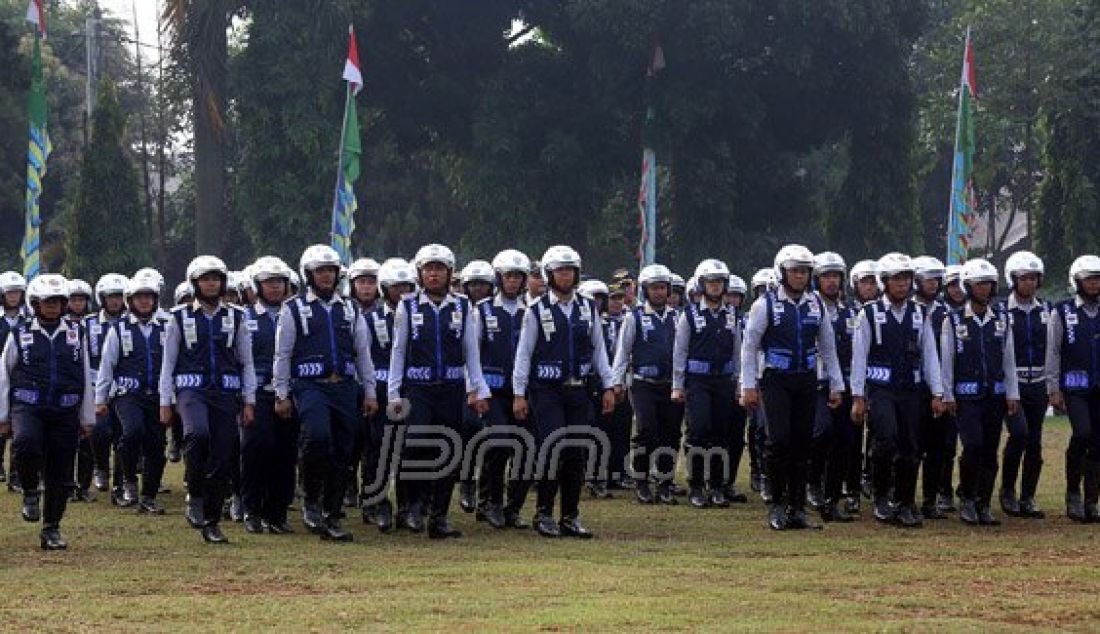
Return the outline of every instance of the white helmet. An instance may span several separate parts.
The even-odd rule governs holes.
[[[993,292],[996,293],[996,287],[999,276],[996,267],[986,260],[981,258],[974,258],[966,262],[963,266],[961,272],[961,281],[965,287],[969,287],[971,284],[983,282],[991,282],[993,285]]]
[[[416,286],[416,274],[415,270],[406,260],[399,258],[389,258],[380,265],[378,276],[379,284],[383,290],[395,284],[408,284],[415,288]]]
[[[1015,282],[1015,276],[1034,272],[1041,278],[1045,271],[1044,263],[1040,258],[1030,251],[1019,251],[1010,255],[1005,264],[1004,276],[1009,288],[1013,290]]]
[[[946,274],[946,269],[942,261],[932,256],[923,255],[912,259],[912,263],[914,270],[914,276],[916,280],[939,279],[942,283]]]
[[[699,293],[699,283],[698,278],[693,275],[686,283],[685,292]]]
[[[694,276],[699,285],[706,281],[712,279],[721,279],[728,284],[730,273],[729,269],[725,263],[717,259],[710,258],[702,260],[695,269]]]
[[[339,254],[333,248],[328,245],[322,244],[315,244],[306,248],[301,255],[299,263],[299,269],[302,279],[308,280],[309,277],[307,273],[325,266],[331,266],[335,267],[339,270],[338,281],[344,271]]]
[[[488,262],[484,260],[472,260],[463,268],[460,275],[460,279],[463,286],[472,282],[486,282],[492,285],[496,280],[496,274],[492,265]]]
[[[609,287],[604,282],[597,280],[586,280],[579,285],[577,292],[582,295],[591,299],[595,299],[597,294],[610,295]]]
[[[290,277],[290,283],[293,288],[301,288],[301,278],[298,272],[292,269],[289,271]]]
[[[109,273],[100,277],[96,284],[95,289],[96,295],[100,302],[102,303],[104,297],[116,294],[124,294],[126,290],[128,282],[127,278],[121,274],[113,273]]]
[[[514,249],[505,249],[497,254],[492,261],[492,268],[498,274],[502,275],[509,272],[518,272],[528,276],[531,269],[531,263],[528,257],[523,253]]]
[[[886,279],[893,277],[900,274],[908,273],[913,274],[915,270],[911,259],[907,255],[896,252],[891,252],[880,257],[876,265],[876,269],[880,280],[884,283]]]
[[[418,271],[427,263],[434,262],[443,264],[447,269],[452,270],[455,268],[456,260],[454,253],[451,249],[441,244],[433,243],[421,247],[415,255],[412,264]]]
[[[666,266],[659,264],[652,264],[643,267],[639,273],[638,280],[639,286],[644,288],[647,285],[653,283],[666,283],[671,285],[673,278],[673,274]]]
[[[670,284],[673,289],[679,289],[681,293],[685,290],[687,285],[683,277],[676,273],[671,273],[670,278]]]
[[[781,281],[783,277],[782,273],[784,269],[803,267],[810,269],[812,271],[815,263],[813,253],[807,248],[801,245],[795,244],[788,244],[780,249],[775,256],[773,264],[777,281]]]
[[[727,293],[739,293],[742,295],[747,295],[748,289],[746,283],[740,276],[734,275],[730,275],[727,289]]]
[[[163,283],[163,279],[157,271],[150,269],[144,269],[137,272],[133,277],[129,279],[126,287],[125,296],[128,299],[137,293],[145,292],[152,293],[159,297],[162,291]]]
[[[68,287],[67,280],[62,276],[58,274],[44,274],[36,277],[28,284],[26,290],[28,303],[31,303],[57,297],[68,300]]]
[[[857,262],[852,266],[849,277],[849,286],[854,290],[857,283],[861,280],[870,277],[877,279],[878,275],[877,266],[877,261],[866,259]]]
[[[752,287],[755,288],[762,286],[769,288],[773,287],[777,284],[777,280],[774,269],[770,268],[761,268],[752,276],[751,281]]]
[[[1100,257],[1093,255],[1082,255],[1075,259],[1069,269],[1069,281],[1071,288],[1077,288],[1077,282],[1090,277],[1100,276]]]
[[[229,271],[227,281],[227,289],[239,293],[242,284],[245,280],[244,272],[234,270],[233,271]]]
[[[352,281],[363,276],[373,276],[377,277],[379,274],[380,264],[375,260],[371,258],[360,258],[352,263],[348,270],[348,279]]]
[[[15,271],[6,271],[0,274],[0,292],[5,293],[9,291],[18,290],[27,291],[27,281],[22,275]]]
[[[549,281],[552,271],[562,268],[570,267],[574,268],[579,272],[582,267],[582,262],[581,257],[573,248],[563,245],[556,245],[548,248],[541,259],[541,264],[545,275]]]
[[[267,280],[276,279],[284,279],[289,283],[292,271],[289,266],[282,259],[275,256],[264,256],[259,258],[251,265],[246,269],[250,275],[249,283],[254,292],[258,292],[260,283]]]
[[[228,269],[224,262],[216,256],[202,255],[194,258],[187,267],[186,274],[189,281],[194,282],[204,275],[210,273],[218,273],[228,281]]]
[[[192,294],[192,288],[190,282],[185,281],[178,284],[175,289],[173,297],[176,304],[180,304],[185,297]]]
[[[957,264],[946,265],[945,271],[944,284],[949,285],[953,283],[959,283],[962,269],[962,265]]]
[[[837,272],[841,274],[845,274],[847,269],[846,264],[842,256],[835,252],[829,251],[825,251],[814,255],[813,275],[817,276],[829,272]]]
[[[89,298],[90,301],[94,296],[91,286],[86,281],[79,279],[70,279],[68,282],[68,296],[83,295]]]

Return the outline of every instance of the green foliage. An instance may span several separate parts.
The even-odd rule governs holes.
[[[150,263],[151,254],[147,238],[148,231],[140,199],[140,185],[125,144],[126,116],[120,105],[114,83],[104,78],[98,86],[98,103],[94,114],[91,140],[82,161],[79,180],[70,195],[65,221],[65,274],[92,280],[107,272],[129,273]]]

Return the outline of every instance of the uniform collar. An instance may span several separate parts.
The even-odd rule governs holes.
[[[831,308],[837,308],[841,306],[843,302],[843,297],[838,295],[837,300],[831,300],[823,295],[820,291],[812,291],[817,297],[826,307]]]
[[[808,301],[811,293],[808,289],[802,293],[798,299],[796,300],[790,297],[787,292],[785,287],[780,284],[776,291],[777,296],[779,300],[789,302],[796,305],[800,305]]]
[[[54,334],[61,333],[66,333],[74,328],[68,321],[68,320],[62,317],[59,321],[59,324],[57,328],[54,332]],[[47,334],[46,329],[42,326],[37,317],[32,317],[29,322],[29,330],[41,332]]]
[[[201,301],[195,298],[189,305],[193,312],[198,313],[204,312],[203,305]],[[224,308],[228,307],[230,305],[220,299],[214,310],[215,313]]]
[[[1006,305],[1009,310],[1019,308],[1028,311],[1041,305],[1040,301],[1034,296],[1026,302],[1021,302],[1017,299],[1017,295],[1014,292],[1009,295]]]
[[[894,310],[894,305],[884,293],[876,302],[880,304],[883,309],[887,311]],[[907,298],[898,309],[903,311],[908,308],[909,304],[914,301],[911,298]]]
[[[973,309],[971,302],[967,300],[964,306],[964,318],[973,318],[981,323],[985,322],[995,314],[994,308],[992,304],[986,306],[986,312],[980,317]]]
[[[421,305],[429,304],[436,305],[424,291],[419,291],[415,296],[416,302]],[[458,304],[457,297],[452,293],[448,292],[438,305],[439,309],[452,303]]]
[[[335,291],[327,302],[314,293],[313,289],[310,287],[305,296],[305,300],[307,303],[311,303],[315,301],[320,301],[330,306],[337,304],[342,304],[345,302],[345,298]]]
[[[548,291],[543,297],[547,297],[551,306],[566,303],[579,303],[577,293],[575,290],[570,295],[568,300],[562,300],[554,291]]]
[[[670,311],[674,310],[667,303],[664,307],[663,311],[658,312],[650,303],[649,301],[645,301],[642,307],[642,311],[644,314],[655,315],[662,318],[669,314]]]
[[[1097,303],[1089,304],[1082,298],[1080,294],[1074,294],[1074,304],[1076,308],[1086,307],[1086,306],[1091,308],[1097,306]]]
[[[728,307],[724,300],[720,300],[717,308],[713,309],[709,308],[709,307],[705,298],[701,298],[697,303],[697,309],[701,312],[705,312],[710,310],[714,310],[716,312],[720,312],[727,309]]]
[[[253,310],[256,315],[264,315],[271,311],[278,315],[281,306],[274,306],[270,307],[262,301],[257,300],[252,306]]]
[[[105,310],[101,309],[101,310],[94,314],[99,322],[104,323],[108,323],[114,319],[108,316]],[[125,310],[119,317],[118,319],[121,319],[125,316],[126,312]]]

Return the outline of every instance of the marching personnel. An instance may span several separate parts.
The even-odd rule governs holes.
[[[674,276],[664,265],[654,264],[642,268],[639,275],[640,297],[643,303],[625,314],[613,364],[614,388],[618,398],[626,390],[626,372],[632,373],[629,395],[637,423],[632,443],[632,469],[635,479],[636,499],[643,504],[657,502],[670,505],[678,504],[671,486],[675,471],[685,405],[671,399],[673,356],[678,312],[667,304]],[[650,474],[656,472],[657,490],[655,496],[650,485]]]
[[[161,516],[165,512],[156,500],[165,467],[165,430],[159,419],[158,405],[159,373],[162,365],[165,322],[157,317],[158,298],[162,291],[161,282],[157,276],[140,272],[128,281],[125,297],[129,309],[128,314],[111,326],[103,341],[100,366],[96,378],[96,414],[98,418],[106,417],[109,405],[115,410],[121,429],[116,450],[116,460],[120,462],[123,474],[123,493],[116,503],[123,507],[138,505],[138,512]],[[137,484],[139,461],[142,465],[140,498]]]
[[[915,508],[915,493],[919,462],[919,433],[922,392],[926,384],[933,397],[931,406],[935,415],[943,415],[943,390],[939,360],[931,323],[910,295],[913,282],[914,268],[910,257],[899,253],[889,253],[880,258],[875,268],[884,292],[881,299],[863,305],[853,340],[851,391],[853,396],[852,419],[860,422],[866,417],[873,436],[872,459],[873,513],[877,521],[914,528],[922,526],[922,520]]]
[[[737,490],[735,482],[746,444],[746,430],[748,413],[736,397],[733,403],[730,424],[730,433],[726,447],[729,456],[730,466],[723,487],[723,495],[729,503],[747,503],[747,496]],[[748,286],[740,276],[730,274],[726,295],[726,303],[729,308],[733,309],[737,316],[739,332],[743,333],[747,317],[747,311],[744,304],[748,293]],[[735,359],[740,359],[740,348],[735,351]]]
[[[374,311],[364,317],[371,336],[371,357],[375,371],[378,411],[368,419],[361,468],[361,500],[363,521],[368,524],[375,524],[382,533],[389,532],[394,525],[393,505],[385,495],[391,469],[401,461],[396,444],[391,450],[391,455],[382,457],[385,426],[394,423],[386,414],[388,407],[388,378],[394,332],[394,318],[396,309],[404,296],[415,291],[416,271],[402,258],[390,258],[379,267],[378,280],[382,295]],[[397,515],[400,526],[417,532],[423,530],[422,518],[415,518],[417,523],[411,526],[408,521],[406,484],[399,479],[396,484]]]
[[[699,263],[695,271],[696,284],[702,299],[687,305],[677,318],[673,356],[671,401],[686,404],[688,426],[686,454],[689,459],[689,502],[694,508],[727,507],[731,504],[725,496],[726,469],[733,470],[726,449],[729,442],[738,371],[737,354],[740,342],[740,326],[736,310],[724,303],[730,276],[729,268],[721,260],[707,259]]]
[[[175,307],[166,326],[159,390],[161,423],[167,425],[172,421],[174,404],[183,425],[184,439],[185,476],[188,492],[186,518],[192,527],[201,530],[202,539],[209,543],[229,543],[219,524],[229,484],[229,470],[239,435],[237,424],[238,412],[243,425],[252,425],[255,412],[256,378],[252,360],[251,341],[242,311],[221,301],[228,283],[228,269],[218,257],[198,256],[188,265],[187,274],[195,299],[191,304]]]
[[[388,392],[389,408],[395,416],[406,416],[407,436],[418,440],[439,438],[432,428],[445,428],[463,439],[464,414],[467,404],[480,417],[488,411],[490,392],[482,377],[478,343],[472,308],[467,298],[449,292],[455,265],[454,253],[441,244],[430,244],[421,248],[413,259],[422,291],[403,298],[394,315],[394,336],[390,362]],[[458,538],[463,534],[450,523],[448,514],[457,474],[450,470],[444,473],[432,473],[428,480],[410,480],[407,485],[410,496],[408,524],[414,524],[425,507],[428,511],[428,536],[433,539]],[[405,450],[406,458],[430,459],[437,453],[422,447]],[[402,402],[402,393],[409,400]]]
[[[124,275],[109,273],[102,276],[96,283],[95,292],[101,311],[86,318],[84,332],[86,338],[91,370],[94,376],[100,366],[103,341],[112,326],[119,321],[125,309],[124,295],[128,280]],[[95,489],[106,492],[110,486],[109,479],[111,450],[121,426],[114,411],[109,410],[104,416],[97,416],[95,428],[90,439],[93,452],[95,467],[93,477]],[[112,504],[118,504],[122,498],[122,475],[121,466],[116,459],[111,497]]]
[[[601,414],[611,414],[615,404],[612,375],[602,336],[601,320],[595,302],[576,293],[582,266],[580,255],[569,246],[557,245],[546,250],[541,263],[550,292],[529,306],[524,317],[513,375],[513,413],[517,420],[524,421],[533,413],[536,438],[540,445],[540,454],[558,458],[550,463],[539,465],[541,476],[537,489],[537,504],[534,527],[544,537],[592,538],[593,534],[580,523],[579,503],[584,477],[584,448],[563,445],[560,452],[544,449],[549,442],[561,442],[561,430],[568,427],[585,428],[592,420],[587,386],[592,375],[598,376],[602,389]],[[553,520],[554,500],[561,488],[561,517],[556,526]]]
[[[773,265],[780,286],[755,302],[748,318],[742,352],[744,406],[751,408],[762,402],[766,412],[766,435],[765,454],[773,500],[769,512],[768,524],[774,530],[816,528],[806,517],[804,509],[817,396],[819,358],[829,382],[828,408],[838,408],[845,387],[836,353],[834,335],[821,300],[808,289],[814,263],[813,254],[805,247],[793,244],[780,248]],[[757,381],[758,352],[763,352],[763,376],[759,383],[763,391],[762,400]]]
[[[78,502],[92,502],[97,498],[91,490],[94,466],[94,459],[90,436],[81,435],[78,443],[76,465],[76,478],[77,486],[73,489],[71,501]],[[71,325],[81,326],[90,312],[93,293],[92,289],[85,281],[77,279],[68,280],[68,299],[65,317]],[[0,440],[0,458],[3,452],[3,440]],[[2,463],[0,463],[0,476],[2,476]],[[0,335],[0,341],[5,338]]]
[[[949,309],[956,309],[961,308],[965,305],[966,299],[966,295],[961,283],[961,275],[962,265],[956,264],[946,266],[944,281],[944,301]]]
[[[851,514],[858,514],[860,510],[860,493],[869,499],[873,497],[872,491],[871,472],[872,464],[871,451],[873,440],[873,433],[863,420],[853,420],[857,426],[856,441],[852,447],[852,453],[849,458],[849,473],[845,481],[845,509]],[[853,295],[853,307],[861,311],[863,306],[878,299],[881,294],[877,270],[877,262],[873,260],[862,260],[855,263],[851,268],[849,276],[849,286]]]
[[[1079,522],[1092,523],[1100,521],[1097,502],[1100,491],[1100,304],[1100,256],[1084,255],[1076,258],[1069,268],[1069,281],[1075,296],[1057,304],[1048,325],[1046,366],[1047,386],[1050,403],[1054,408],[1068,413],[1073,433],[1066,451],[1067,517]],[[1082,479],[1084,483],[1084,497],[1081,490]]]
[[[1016,415],[1007,417],[1008,438],[1004,448],[1001,493],[1000,497],[1002,509],[1007,515],[1039,519],[1046,517],[1034,501],[1042,466],[1042,444],[1043,424],[1048,404],[1045,381],[1045,368],[1047,332],[1050,315],[1050,305],[1036,296],[1037,290],[1041,285],[1044,268],[1042,260],[1029,251],[1020,251],[1010,256],[1006,262],[1004,276],[1010,290],[1006,307],[1015,347],[1016,372],[1020,393],[1020,408]],[[1021,474],[1018,499],[1016,493],[1017,474]]]
[[[169,462],[176,463],[180,462],[182,458],[183,436],[182,424],[179,417],[178,413],[175,413],[170,428],[170,433],[167,453]],[[190,282],[185,281],[176,286],[174,293],[174,306],[180,306],[189,304],[194,301],[193,291]]]
[[[462,292],[473,306],[492,296],[496,279],[496,274],[491,264],[484,260],[471,260],[462,270],[460,276]],[[478,509],[478,486],[474,476],[481,470],[481,464],[470,464],[470,472],[460,474],[460,507],[464,512],[471,513]],[[464,423],[462,429],[464,444],[468,446],[471,440],[482,427],[482,418],[469,408],[464,409]]]
[[[926,385],[922,396],[922,417],[920,439],[921,470],[923,499],[920,512],[924,519],[944,519],[947,512],[954,510],[952,501],[942,494],[942,490],[951,488],[950,477],[944,482],[945,467],[944,463],[948,454],[954,455],[954,451],[949,451],[948,445],[956,443],[957,433],[955,417],[948,412],[936,417],[931,407],[932,396]],[[931,323],[935,340],[940,341],[945,318],[949,312],[947,306],[939,297],[947,271],[941,261],[931,256],[919,256],[913,259],[915,287],[914,299],[923,312],[923,318]]]
[[[338,292],[342,270],[339,256],[330,246],[318,244],[304,249],[298,268],[306,286],[304,295],[285,302],[279,314],[274,359],[275,415],[286,420],[297,410],[301,426],[301,477],[304,494],[302,521],[310,531],[329,541],[353,541],[353,535],[342,527],[343,505],[356,430],[361,424],[361,417],[373,415],[377,410],[374,369],[370,354],[370,332],[356,304],[345,300]]]
[[[765,414],[762,404],[752,408],[745,408],[750,418],[748,437],[748,442],[750,457],[750,485],[752,490],[760,494],[763,501],[768,505],[772,499],[767,485],[767,475],[764,467],[765,423]],[[751,279],[752,298],[754,302],[764,295],[768,290],[776,286],[774,269],[770,268],[763,268],[756,271]],[[741,326],[743,333],[748,311],[742,311]],[[758,366],[762,373],[763,365],[762,360],[758,359]],[[757,381],[762,377],[758,374]]]
[[[610,332],[606,318],[609,301],[610,289],[604,282],[596,279],[589,279],[580,283],[577,288],[577,294],[595,301],[598,313],[601,317],[602,331],[602,338],[608,354],[609,364],[614,350],[614,342],[609,339]],[[592,407],[591,412],[594,416],[593,425],[602,423],[601,428],[610,427],[609,417],[602,415],[596,415],[602,396],[602,390],[596,377],[589,388],[589,397],[592,401]],[[609,499],[614,497],[610,491],[607,481],[600,478],[598,473],[585,485],[591,496],[596,499]],[[613,469],[614,464],[611,457],[614,452],[610,449],[615,442],[608,433],[608,476]]]
[[[250,533],[286,534],[294,532],[287,519],[288,508],[293,500],[298,452],[299,422],[293,418],[280,418],[275,415],[276,395],[273,373],[277,330],[283,303],[289,293],[290,267],[280,258],[264,255],[246,269],[251,276],[250,286],[254,291],[255,302],[245,308],[245,324],[250,334],[252,357],[257,383],[255,416],[251,424],[242,424],[240,431],[241,492],[245,530]]]
[[[22,518],[28,522],[42,521],[40,544],[44,550],[60,550],[68,547],[59,530],[72,484],[77,440],[80,433],[89,434],[94,423],[92,390],[87,350],[82,342],[80,327],[62,319],[68,294],[66,281],[61,275],[45,274],[37,277],[28,285],[26,293],[34,315],[17,325],[7,338],[0,360],[0,436],[14,435],[12,446],[23,489]],[[44,475],[44,503],[40,503],[39,485],[40,475]]]
[[[512,408],[513,397],[512,380],[516,352],[526,308],[520,300],[530,268],[529,258],[518,250],[508,249],[497,254],[492,262],[497,292],[493,297],[480,300],[475,309],[483,377],[491,392],[490,407],[484,418],[489,427],[515,428],[523,423],[516,420]],[[478,518],[497,529],[507,527],[523,529],[531,527],[521,516],[522,507],[531,485],[530,475],[522,472],[526,456],[501,446],[492,446],[483,457],[478,476]],[[509,459],[514,469],[520,469],[519,478],[508,479]]]
[[[969,299],[963,308],[950,310],[941,335],[941,358],[945,401],[949,410],[955,410],[962,451],[960,462],[960,485],[963,499],[960,510],[960,520],[970,525],[999,525],[1000,521],[992,515],[990,506],[997,473],[997,454],[1005,415],[1015,416],[1020,408],[1012,332],[1003,308],[993,306],[999,274],[994,266],[984,259],[975,258],[962,265],[961,281]]]
[[[542,264],[537,260],[532,262],[526,285],[525,303],[529,306],[534,303],[546,293],[546,281],[543,276]]]
[[[375,310],[380,302],[378,279],[380,264],[372,258],[360,258],[353,262],[347,270],[348,297],[358,303],[359,309],[365,318]],[[348,485],[344,500],[344,507],[357,507],[359,489],[357,485],[357,474],[366,444],[367,422],[363,421],[356,431],[355,441],[349,467]]]
[[[630,402],[620,395],[612,413],[601,417],[601,426],[609,440],[607,479],[598,479],[589,485],[597,497],[613,497],[609,491],[615,489],[622,490],[630,488],[633,484],[626,461],[630,450],[630,440],[634,414]],[[633,280],[626,269],[619,269],[611,286],[603,286],[604,296],[596,302],[600,304],[604,342],[610,364],[617,349],[624,315],[624,308],[631,306],[631,296],[626,288],[633,288]],[[599,409],[602,391],[600,386],[593,380],[593,410]]]
[[[859,311],[844,301],[842,291],[847,270],[845,260],[834,251],[815,254],[813,275],[816,292],[824,307],[827,320],[831,323],[838,360],[846,386],[840,407],[829,408],[827,399],[829,388],[824,372],[819,372],[819,386],[815,419],[814,440],[816,447],[810,462],[810,500],[825,521],[849,522],[855,519],[840,502],[844,482],[850,472],[848,462],[852,453],[852,445],[862,440],[856,436],[857,427],[851,419],[851,397],[847,385],[850,381],[852,349],[852,340]],[[818,498],[815,505],[815,492]]]
[[[686,292],[686,283],[684,279],[681,275],[675,273],[671,273],[671,278],[670,289],[668,295],[668,307],[674,309],[679,310],[684,303]]]

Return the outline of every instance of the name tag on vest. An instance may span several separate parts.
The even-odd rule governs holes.
[[[424,318],[423,314],[419,313],[413,313],[411,316],[411,323],[415,326],[423,326],[424,322]]]
[[[34,335],[28,332],[24,332],[20,334],[20,341],[21,345],[25,348],[34,344]]]
[[[387,328],[386,321],[382,318],[376,316],[373,321],[374,323],[376,338],[380,345],[385,346],[389,345],[389,334]]]
[[[451,316],[451,329],[456,330],[456,331],[461,329],[463,322],[463,313],[459,310],[455,310]]]
[[[183,320],[183,328],[185,340],[189,346],[197,343],[197,328],[195,319],[192,317],[185,317]]]
[[[485,323],[488,330],[492,332],[499,332],[499,327],[498,320],[496,316],[490,315],[485,318]]]
[[[251,319],[245,321],[246,328],[251,332],[258,332],[259,329],[257,320]]]
[[[128,330],[123,329],[120,333],[120,338],[122,353],[127,356],[133,352],[133,340],[132,333]]]

